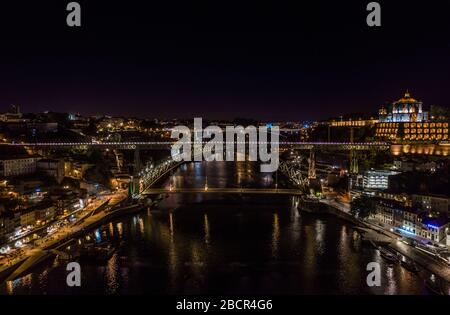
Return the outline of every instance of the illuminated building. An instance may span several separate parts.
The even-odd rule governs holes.
[[[444,213],[448,213],[450,205],[450,200],[447,196],[439,195],[424,195],[414,194],[410,197],[412,197],[412,201],[414,205],[424,210],[429,211]]]
[[[423,111],[422,106],[422,102],[417,101],[410,96],[409,92],[406,92],[404,97],[392,104],[389,109],[381,108],[379,112],[379,123],[376,124],[376,131],[375,136],[379,139],[395,141],[403,141],[410,142],[445,141],[449,139],[449,123],[445,121],[428,121],[428,112]]]
[[[36,164],[37,158],[33,157],[6,157],[0,159],[0,176],[4,177],[21,175],[24,174],[30,174],[36,172]]]
[[[418,208],[406,206],[404,204],[396,201],[379,198],[376,199],[375,213],[371,214],[371,218],[377,221],[386,227],[395,229],[401,233],[410,236],[416,236],[436,242],[445,243],[449,225],[448,220],[445,216],[433,216],[426,212],[421,212]]]
[[[446,217],[431,217],[423,213],[420,218],[421,224],[421,228],[419,233],[416,233],[420,236],[424,238],[429,239],[435,242],[441,242],[445,243],[448,229],[448,221]]]
[[[379,122],[417,122],[428,121],[428,112],[422,110],[422,102],[418,101],[411,97],[410,93],[407,91],[403,97],[393,103],[388,110],[383,106],[379,111]]]
[[[361,127],[370,126],[375,124],[379,121],[375,119],[364,120],[358,119],[360,120],[347,120],[335,121],[331,121],[330,124],[333,127]]]
[[[20,111],[20,107],[12,104],[8,112],[0,114],[0,121],[7,122],[19,122],[24,121],[22,118],[22,114]]]
[[[398,174],[398,172],[383,170],[369,170],[364,173],[363,181],[363,185],[364,189],[387,189],[389,185],[389,176]]]

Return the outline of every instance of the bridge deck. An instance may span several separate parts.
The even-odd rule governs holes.
[[[143,195],[154,194],[176,194],[199,193],[216,193],[239,194],[268,194],[291,195],[301,195],[304,193],[300,190],[296,189],[285,189],[263,188],[207,188],[209,189],[201,188],[175,188],[171,189],[163,188],[151,188],[146,190],[142,193]]]
[[[0,143],[0,146],[16,146],[42,148],[53,148],[88,147],[109,148],[132,149],[138,148],[154,150],[170,149],[174,143],[173,141],[155,141],[153,142],[137,141],[135,142],[56,142],[31,142],[26,143],[22,142],[8,143]],[[386,150],[390,148],[390,144],[385,142],[308,142],[286,141],[275,142],[281,147],[290,147],[294,149],[301,149],[324,148],[339,150],[366,150],[373,149]],[[268,142],[256,143],[259,144],[275,144]],[[244,141],[243,144],[248,145],[248,142]],[[227,143],[223,141],[221,142],[223,145]],[[237,144],[236,140],[234,143]],[[204,144],[208,142],[203,142]]]

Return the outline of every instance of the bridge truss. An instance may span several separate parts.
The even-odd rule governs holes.
[[[143,193],[168,173],[183,163],[184,162],[178,162],[172,159],[171,156],[155,164],[152,162],[147,163],[147,164],[139,173],[137,178],[138,180],[138,189],[134,189],[133,197],[137,197]]]
[[[302,174],[301,169],[301,162],[295,163],[290,162],[288,161],[280,160],[280,162],[278,170],[291,180],[294,184],[295,185],[300,188],[307,187],[309,184],[309,179]]]

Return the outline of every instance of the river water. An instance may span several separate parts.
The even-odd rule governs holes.
[[[37,267],[28,275],[20,279],[0,285],[0,294],[107,294],[168,293],[193,294],[198,293],[233,294],[427,294],[421,278],[398,265],[390,266],[379,255],[377,250],[362,243],[352,225],[333,216],[308,214],[297,210],[295,197],[261,195],[257,196],[241,195],[194,194],[190,195],[172,195],[160,202],[159,207],[115,220],[87,234],[84,238],[111,242],[120,248],[105,265],[81,264],[82,285],[79,289],[66,286],[66,263],[55,258]],[[210,187],[266,187],[274,185],[275,176],[261,174],[258,167],[248,162],[237,163],[223,162],[201,162],[182,165],[162,185],[177,187],[204,187],[205,183]],[[381,264],[381,287],[368,287],[366,265],[373,261]]]

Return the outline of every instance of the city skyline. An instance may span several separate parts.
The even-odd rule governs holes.
[[[95,295],[96,304],[104,308],[97,295],[151,295],[143,299],[149,310],[159,306],[173,310],[279,310],[284,305],[299,311],[305,310],[301,297],[318,306],[329,304],[326,296],[409,295],[450,295],[450,22],[450,0],[433,3],[422,1],[286,1],[232,3],[228,1],[126,1],[58,1],[9,2],[0,8],[0,234],[0,295]],[[339,308],[364,310],[338,297]],[[415,306],[408,301],[394,304],[403,312]],[[378,308],[377,312],[397,312],[396,308]],[[122,303],[128,311],[133,303]]]
[[[243,4],[239,11],[219,5],[210,5],[202,7],[157,5],[144,7],[139,12],[116,5],[106,8],[92,3],[83,10],[85,25],[78,30],[56,27],[61,20],[57,10],[65,8],[39,4],[38,12],[46,12],[48,19],[42,20],[32,15],[18,19],[8,15],[1,21],[15,29],[16,36],[0,27],[4,48],[0,53],[0,110],[5,111],[9,104],[18,104],[26,111],[78,112],[87,115],[108,113],[114,116],[134,116],[170,118],[206,117],[211,119],[244,117],[267,120],[317,120],[352,112],[371,113],[409,90],[426,105],[450,106],[446,87],[450,84],[450,43],[447,37],[449,26],[444,17],[446,5],[428,8],[401,1],[397,4],[383,3],[382,27],[376,30],[365,25],[366,5],[318,3],[299,8],[288,4],[285,9],[270,5],[257,7]],[[19,10],[12,5],[4,12]]]

